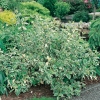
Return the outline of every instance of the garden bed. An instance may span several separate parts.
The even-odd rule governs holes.
[[[39,85],[41,86],[31,87],[28,92],[24,93],[22,93],[18,96],[17,96],[13,93],[11,93],[7,96],[3,95],[1,98],[1,100],[26,100],[33,97],[42,97],[43,96],[48,97],[52,97],[53,96],[53,92],[51,91],[49,86],[47,85]]]
[[[39,85],[41,86],[31,87],[28,92],[24,93],[22,93],[18,96],[17,97],[14,93],[10,93],[9,96],[7,96],[3,95],[1,98],[1,100],[26,100],[33,97],[45,97],[43,96],[48,97],[53,97],[53,93],[50,89],[50,86],[46,85]],[[86,85],[86,86],[94,84],[100,83],[100,77],[97,77],[97,80],[93,80],[89,79],[86,78],[84,81],[84,82]]]

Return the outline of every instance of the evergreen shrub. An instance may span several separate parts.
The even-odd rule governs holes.
[[[99,53],[100,51],[100,18],[97,19],[92,21],[90,26],[89,37],[89,44],[91,49],[93,50],[97,50]],[[96,74],[100,76],[100,53],[98,55],[99,59],[97,60],[99,60],[99,64],[96,68]]]
[[[90,3],[86,4],[85,5],[84,0],[64,0],[71,5],[71,8],[69,14],[73,14],[77,12],[78,11],[84,11],[82,10],[89,12],[93,11],[92,6],[92,4]]]
[[[34,1],[30,2],[22,2],[20,6],[20,8],[21,16],[19,17],[23,18],[24,17],[26,21],[26,22],[31,24],[34,19],[34,16],[38,15],[45,19],[45,18],[50,17],[50,11],[46,8],[44,7],[40,4]]]
[[[30,13],[34,14],[36,12],[40,13],[40,14],[48,16],[50,13],[50,11],[48,9],[44,7],[40,4],[34,1],[30,2],[22,2],[21,4],[21,8],[20,8],[22,11],[23,14],[25,11],[25,14],[29,14],[27,13],[31,14]]]
[[[90,46],[92,49],[96,49],[96,50],[100,51],[100,18],[97,19],[93,21],[92,22],[90,27],[89,36],[89,42]]]
[[[78,11],[78,12],[74,14],[73,19],[73,21],[77,22],[81,21],[85,22],[89,22],[89,21],[91,18],[89,14],[87,13],[89,12],[83,11]]]
[[[68,3],[64,2],[59,2],[55,3],[55,11],[54,12],[55,16],[62,19],[65,15],[67,15],[70,10],[70,5]]]
[[[17,24],[16,23],[16,16],[12,11],[6,10],[2,12],[0,12],[0,21],[9,25]]]
[[[59,0],[37,0],[37,2],[41,4],[48,9],[49,9],[50,13],[50,15],[54,16],[55,7],[55,3]]]

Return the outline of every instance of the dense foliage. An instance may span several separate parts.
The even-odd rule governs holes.
[[[67,15],[70,10],[70,5],[68,3],[64,2],[59,2],[55,3],[55,11],[54,12],[55,16],[62,19],[65,15]]]
[[[41,4],[45,7],[50,10],[50,13],[53,17],[54,15],[55,7],[55,3],[59,0],[37,0],[37,2]]]
[[[96,51],[100,52],[100,18],[97,19],[92,21],[90,28],[89,35],[89,44],[92,50],[98,50]],[[96,71],[97,75],[99,75],[100,76],[100,64],[99,65],[99,66],[96,67]],[[98,55],[99,59],[98,59],[100,63],[100,60],[100,54]]]
[[[89,14],[87,13],[89,12],[83,11],[79,11],[75,13],[73,17],[73,21],[77,22],[81,21],[85,22],[89,22],[89,21],[91,18]]]
[[[71,7],[69,14],[73,14],[77,12],[77,11],[81,11],[84,10],[90,12],[92,11],[92,7],[89,8],[88,6],[91,4],[87,5],[84,3],[84,0],[66,0],[66,2],[70,3]]]
[[[1,22],[11,25],[16,24],[16,16],[13,12],[6,10],[2,12],[0,12],[0,22]]]
[[[91,0],[93,6],[96,6],[94,7],[99,8],[100,6],[100,1],[98,0]]]
[[[34,16],[38,15],[44,17],[42,18],[49,17],[50,17],[50,11],[46,8],[44,7],[40,4],[34,1],[30,2],[23,2],[21,3],[19,8],[21,9],[19,11],[21,12],[21,16],[25,18],[26,22],[31,23],[32,23],[32,22],[34,18]]]
[[[33,13],[37,12],[43,15],[49,15],[50,13],[48,9],[44,7],[40,4],[34,1],[30,2],[25,2],[21,3],[21,8],[20,8],[22,11],[22,13],[29,14],[35,14]]]
[[[70,6],[67,2],[63,2],[63,0],[37,0],[38,3],[42,4],[42,5],[50,10],[50,13],[51,15],[62,19],[62,17],[64,17],[70,10]]]
[[[0,7],[7,10],[14,10],[18,7],[18,3],[17,0],[0,0]]]
[[[83,84],[82,80],[86,77],[95,78],[96,74],[95,70],[98,65],[98,59],[97,52],[93,51],[89,48],[89,44],[80,37],[78,31],[76,27],[73,28],[72,26],[61,27],[61,23],[58,22],[60,21],[56,21],[52,18],[49,18],[49,16],[50,12],[52,16],[56,16],[60,18],[62,18],[67,14],[70,9],[70,7],[68,3],[59,1],[58,3],[58,0],[37,0],[39,3],[30,0],[28,0],[32,2],[24,2],[27,0],[12,0],[10,1],[16,2],[20,2],[19,7],[16,11],[17,16],[12,12],[7,10],[0,12],[0,67],[0,94],[6,94],[10,92],[14,91],[16,95],[18,95],[22,92],[26,92],[32,85],[49,84],[51,88],[52,91],[53,89],[54,96],[57,97],[57,100],[60,100],[60,98],[64,99],[69,98],[76,95],[79,95]],[[5,0],[1,0],[0,5],[3,9],[10,9],[15,5],[11,6],[9,3],[8,5],[9,0]],[[80,20],[82,20],[87,17],[83,17],[84,15],[87,16],[87,14],[82,12],[84,14],[80,14],[83,19]],[[90,28],[95,27],[95,23],[90,26],[92,27]],[[16,10],[16,6],[15,7],[15,8],[11,10]],[[4,5],[2,4],[5,3]],[[8,6],[3,6],[6,5]],[[86,18],[85,21],[87,20]],[[17,21],[16,18],[17,17]]]
[[[58,22],[50,20],[51,19],[45,19],[45,20],[40,17],[36,15],[33,21],[33,25],[28,24],[24,23],[23,19],[20,20],[19,24],[18,24],[14,26],[8,26],[4,28],[0,37],[1,45],[5,46],[6,50],[0,50],[0,71],[3,73],[0,73],[1,78],[1,82],[6,83],[4,84],[0,84],[1,86],[0,92],[2,93],[6,93],[8,88],[11,91],[15,91],[16,95],[18,95],[22,92],[26,92],[30,86],[34,85],[43,84],[48,84],[50,85],[52,90],[53,90],[54,96],[57,96],[58,100],[60,98],[69,98],[74,95],[79,95],[81,90],[82,84],[81,80],[86,76],[91,78],[95,77],[95,73],[94,69],[98,64],[96,52],[92,52],[87,42],[84,41],[79,37],[77,29],[75,27],[73,28],[67,27],[67,29],[61,28],[59,30],[59,24],[57,24]]]
[[[90,46],[92,49],[96,49],[96,50],[100,51],[100,18],[97,19],[93,21],[92,22],[90,27],[89,38],[89,42]]]

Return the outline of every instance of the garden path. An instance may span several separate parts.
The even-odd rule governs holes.
[[[83,91],[82,89],[81,95],[77,97],[74,97],[70,100],[100,100],[100,83],[96,83],[98,84],[94,84],[86,86],[86,87]]]

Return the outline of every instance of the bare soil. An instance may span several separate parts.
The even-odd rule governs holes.
[[[10,93],[8,96],[4,95],[1,97],[1,100],[29,100],[29,98],[36,97],[43,97],[41,96],[49,97],[53,97],[53,91],[50,90],[50,86],[46,85],[39,85],[41,86],[31,87],[28,92],[24,93],[22,93],[18,96],[17,97],[14,93]],[[96,78],[98,79],[96,81],[95,79],[93,80],[86,78],[85,77],[84,83],[87,85],[93,84],[100,83],[100,76]]]
[[[92,79],[94,80],[86,78],[85,78],[84,82],[86,85],[97,84],[95,83],[100,83],[100,76],[97,76],[97,79]]]
[[[1,100],[29,100],[29,98],[36,97],[42,97],[43,96],[48,97],[52,97],[53,96],[53,92],[50,90],[50,86],[46,85],[39,85],[41,86],[31,87],[28,92],[24,93],[22,93],[18,96],[17,97],[14,93],[10,93],[8,96],[4,95],[1,97]]]

